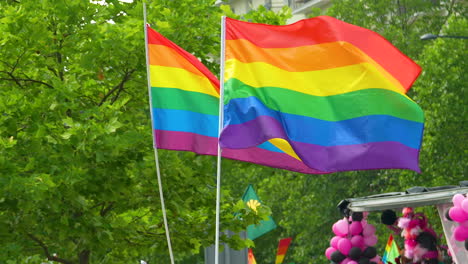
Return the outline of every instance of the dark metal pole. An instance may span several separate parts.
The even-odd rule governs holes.
[[[430,40],[440,38],[447,38],[464,39],[468,39],[468,36],[461,36],[443,35],[425,34],[420,37],[420,40]]]

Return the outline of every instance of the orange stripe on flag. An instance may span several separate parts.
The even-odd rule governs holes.
[[[149,65],[156,65],[170,67],[181,68],[198,75],[205,76],[199,69],[192,64],[187,62],[187,59],[182,56],[174,49],[164,45],[160,45],[148,44],[149,55]]]

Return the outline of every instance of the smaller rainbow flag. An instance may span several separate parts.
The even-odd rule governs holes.
[[[248,251],[248,264],[257,264],[257,263],[253,254],[253,252],[251,248],[249,248]]]
[[[284,258],[291,242],[292,238],[284,238],[286,239],[281,239],[278,246],[278,250],[276,258],[275,264],[279,264],[283,263]]]
[[[395,259],[400,255],[398,246],[394,240],[392,235],[390,234],[389,238],[386,245],[384,254],[382,258],[382,262],[385,264],[395,264]]]

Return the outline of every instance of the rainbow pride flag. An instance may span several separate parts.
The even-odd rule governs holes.
[[[286,239],[281,239],[279,242],[277,254],[275,264],[279,264],[283,263],[284,259],[290,244],[292,240],[292,238],[284,238]]]
[[[257,263],[252,250],[250,247],[248,250],[248,264],[257,264]]]
[[[327,16],[320,16],[284,26],[277,26],[245,22],[226,18],[225,68],[224,127],[220,139],[221,147],[228,149],[242,149],[259,145],[268,140],[286,153],[314,169],[330,172],[371,169],[409,169],[419,172],[418,158],[422,139],[424,117],[421,108],[405,94],[421,72],[420,67],[377,33]]]
[[[386,245],[384,254],[382,258],[382,262],[385,264],[396,264],[395,259],[399,257],[400,253],[399,254],[400,251],[392,235],[390,234],[389,238]]]
[[[219,80],[195,57],[152,29],[147,25],[148,52],[151,90],[151,104],[153,116],[153,134],[158,148],[182,151],[189,151],[205,155],[217,155],[219,111]],[[317,174],[321,172],[308,166],[287,154],[270,143],[266,143],[246,149],[238,150],[223,150],[223,157],[247,162],[304,173]]]

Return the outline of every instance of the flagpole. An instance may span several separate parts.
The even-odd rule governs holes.
[[[167,241],[170,258],[171,264],[174,264],[174,260],[171,243],[170,235],[168,226],[163,193],[161,177],[159,163],[158,155],[157,142],[155,137],[154,130],[153,133],[153,148],[154,152],[156,169],[160,198],[164,224]],[[149,64],[148,49],[147,24],[146,11],[146,5],[147,4],[143,3],[144,30],[145,38],[145,46],[146,62],[147,78],[147,82],[149,98],[150,111],[152,131],[154,127],[153,111],[151,103],[152,103],[151,85],[150,76]]]
[[[221,22],[221,47],[220,70],[220,89],[219,112],[218,142],[217,165],[217,179],[216,202],[216,220],[215,243],[215,264],[219,264],[219,251],[220,213],[221,184],[221,162],[222,158],[221,155],[222,151],[219,142],[220,135],[223,127],[223,123],[224,89],[224,78],[225,56],[225,25],[226,17],[222,15]]]

